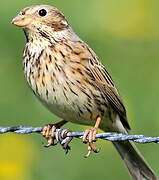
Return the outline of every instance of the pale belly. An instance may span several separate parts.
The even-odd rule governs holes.
[[[80,92],[80,90],[71,88],[71,87],[66,90],[63,87],[55,86],[53,91],[49,88],[47,96],[45,88],[42,90],[41,95],[37,94],[38,99],[48,108],[52,113],[61,118],[71,122],[81,124],[87,125],[91,125],[93,126],[95,124],[96,118],[100,113],[94,102],[93,98],[90,100],[90,94],[89,97],[84,93]]]

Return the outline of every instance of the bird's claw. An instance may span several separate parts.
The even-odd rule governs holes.
[[[83,143],[89,143],[88,148],[88,152],[85,156],[85,157],[89,157],[92,151],[93,152],[97,153],[101,150],[99,149],[97,149],[94,145],[93,143],[96,141],[97,128],[91,128],[93,129],[89,129],[85,130],[84,134],[82,138]]]

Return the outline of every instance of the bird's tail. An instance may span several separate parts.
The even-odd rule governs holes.
[[[159,180],[153,171],[148,165],[145,161],[141,154],[138,151],[134,144],[133,144],[128,141],[122,141],[118,142],[113,142],[114,145],[117,150],[124,161],[133,179],[134,180]]]

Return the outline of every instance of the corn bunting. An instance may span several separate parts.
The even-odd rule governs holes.
[[[88,142],[89,144],[88,149],[97,152],[96,148],[93,144],[98,127],[104,131],[124,133],[127,134],[130,129],[127,119],[125,107],[113,82],[105,67],[101,63],[99,59],[93,50],[75,34],[65,17],[57,8],[47,5],[35,5],[22,9],[20,12],[12,21],[12,23],[22,28],[23,28],[26,38],[26,43],[23,56],[23,64],[25,77],[30,87],[41,102],[53,113],[63,120],[58,123],[45,126],[43,130],[43,134],[48,140],[48,147],[54,143],[54,133],[56,128],[60,127],[69,121],[74,123],[93,126],[93,128],[86,130],[83,137],[83,142]],[[112,142],[124,161],[130,173],[134,180],[141,180],[145,179],[152,180],[158,180],[154,173],[134,146],[128,140],[123,142]],[[52,128],[52,135],[50,139],[49,133]]]

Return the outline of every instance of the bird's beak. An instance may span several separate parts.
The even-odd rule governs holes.
[[[11,23],[15,25],[20,27],[24,27],[28,26],[31,22],[32,21],[31,18],[26,15],[23,15],[19,14],[14,18],[13,19]]]

